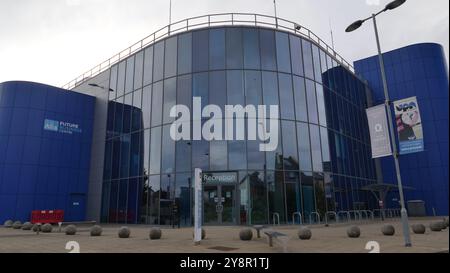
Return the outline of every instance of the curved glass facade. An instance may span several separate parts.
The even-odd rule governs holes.
[[[376,182],[374,162],[371,158],[370,145],[365,111],[367,107],[366,86],[352,73],[343,67],[314,43],[298,36],[277,30],[254,27],[217,27],[181,33],[158,42],[113,66],[110,70],[110,88],[114,89],[109,98],[102,205],[102,221],[114,223],[142,223],[167,225],[175,222],[187,227],[193,224],[193,170],[200,167],[204,172],[231,173],[235,179],[232,183],[204,184],[204,224],[268,224],[279,218],[280,223],[292,223],[294,213],[301,212],[304,222],[316,221],[318,213],[322,220],[327,211],[333,211],[374,208],[377,202],[362,187]],[[171,107],[177,104],[187,105],[192,112],[192,97],[201,97],[202,105],[215,104],[223,109],[225,105],[279,105],[279,143],[276,151],[264,152],[259,151],[259,141],[252,140],[216,141],[174,141],[170,136],[170,127],[174,120],[169,114]]]

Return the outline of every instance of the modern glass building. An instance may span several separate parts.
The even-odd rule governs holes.
[[[93,121],[90,145],[89,175],[83,177],[87,187],[84,197],[86,219],[110,223],[136,223],[156,225],[179,224],[184,227],[193,225],[193,204],[194,170],[199,167],[203,172],[203,221],[205,225],[244,225],[300,222],[311,223],[322,221],[331,212],[378,209],[378,201],[365,187],[384,181],[379,162],[372,160],[369,134],[365,110],[372,105],[372,93],[366,81],[355,74],[352,67],[311,31],[292,22],[267,16],[244,14],[223,14],[192,18],[178,22],[160,30],[81,76],[64,87],[72,91],[67,94],[81,93],[95,98],[95,111],[89,112]],[[192,125],[196,118],[193,98],[201,98],[201,105],[215,105],[223,111],[226,105],[278,105],[279,115],[273,118],[279,123],[278,145],[274,151],[260,151],[260,141],[249,138],[249,130],[244,131],[245,140],[185,140],[173,141],[169,130],[176,119],[169,114],[174,105],[186,105],[192,115],[186,121]],[[257,122],[244,115],[231,120],[235,125],[242,121],[247,127]],[[225,123],[224,118],[214,116],[201,119],[201,124],[220,119]],[[58,203],[47,206],[32,207],[34,209],[58,209]],[[25,216],[7,216],[26,221]],[[38,124],[43,131],[46,125],[39,121]],[[193,126],[190,135],[199,133]],[[7,120],[9,116],[0,116],[0,121]]]
[[[385,53],[384,57],[391,100],[396,100],[416,96],[421,114],[425,151],[420,153],[403,155],[400,158],[400,167],[404,185],[414,189],[405,192],[407,200],[424,200],[428,215],[448,215],[449,177],[449,90],[448,71],[443,46],[436,44],[426,43],[412,45]],[[373,90],[374,104],[384,103],[384,98],[382,84],[380,79],[378,58],[375,56],[355,62],[355,69],[369,82],[369,86]],[[383,180],[389,183],[396,182],[393,160],[386,158],[381,161],[383,172]],[[390,196],[387,201],[393,206],[399,206],[395,200],[398,196]]]
[[[112,91],[108,97],[106,139],[102,185],[101,222],[124,223],[171,224],[174,218],[189,227],[193,222],[193,170],[197,168],[216,174],[231,174],[232,180],[204,182],[204,224],[266,224],[278,219],[282,223],[292,222],[294,213],[301,213],[305,221],[317,221],[317,214],[323,221],[326,211],[332,211],[375,208],[376,202],[362,187],[377,182],[374,162],[371,158],[365,110],[370,102],[368,88],[360,79],[316,42],[299,33],[266,27],[246,26],[209,27],[189,31],[182,31],[153,43],[118,62],[104,73],[105,83]],[[169,114],[171,107],[177,104],[187,105],[192,110],[192,97],[201,97],[202,105],[213,104],[222,108],[226,105],[279,105],[279,142],[276,151],[260,152],[258,141],[224,141],[188,140],[174,141],[170,136],[170,127],[175,120]],[[96,83],[95,78],[88,81]]]

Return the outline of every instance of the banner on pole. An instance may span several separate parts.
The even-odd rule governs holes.
[[[386,114],[386,108],[384,104],[380,105],[366,109],[371,140],[372,158],[378,158],[392,155],[392,151],[391,146],[388,129]]]
[[[423,131],[420,113],[416,97],[412,97],[406,99],[395,101],[394,105],[398,136],[399,144],[399,154],[406,154],[420,152],[424,150]]]

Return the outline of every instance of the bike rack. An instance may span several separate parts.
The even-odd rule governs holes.
[[[311,212],[309,216],[310,224],[312,224],[312,215],[316,215],[317,217],[318,223],[319,225],[321,221],[320,220],[320,214],[317,212]]]
[[[368,214],[366,215],[370,215],[371,220],[374,221],[374,215],[373,211],[369,210],[363,210]]]
[[[339,211],[337,214],[338,217],[340,218],[339,214],[340,215],[342,214],[346,215],[346,219],[347,221],[351,221],[350,215],[349,211]]]
[[[277,219],[277,224],[279,227],[280,223],[280,218],[279,213],[273,213],[273,224],[274,226],[276,221],[274,220]]]
[[[302,214],[299,212],[294,212],[292,216],[293,224],[294,226],[295,224],[295,216],[298,215],[299,217],[299,221],[301,226],[303,223],[302,218]]]
[[[337,224],[339,221],[339,219],[337,213],[334,211],[327,211],[325,215],[325,223],[328,224],[328,215],[334,215],[336,222]]]
[[[352,212],[354,216],[354,220],[356,221],[358,221],[362,220],[362,216],[360,212],[355,210],[350,210],[352,211],[348,211],[351,216]]]

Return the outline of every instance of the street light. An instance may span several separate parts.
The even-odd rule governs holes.
[[[381,52],[381,48],[379,38],[378,30],[376,20],[376,16],[386,11],[395,9],[404,4],[407,0],[396,0],[386,5],[384,9],[377,13],[363,20],[359,20],[353,23],[348,27],[347,26],[346,32],[351,32],[361,27],[364,22],[370,19],[374,20],[373,21],[376,39],[381,73],[383,84],[385,99],[385,106],[387,109],[388,119],[391,141],[393,149],[393,156],[395,164],[398,186],[399,190],[401,210],[401,215],[404,239],[406,247],[410,247],[413,245],[411,243],[407,212],[405,206],[402,183],[399,164],[397,147],[395,138],[394,129],[392,118],[388,88],[385,70],[383,56]]]
[[[94,87],[100,88],[104,90],[106,90],[107,88],[103,86],[101,86],[95,83],[90,83],[87,85]],[[113,92],[115,91],[111,88],[109,88],[108,87],[108,91]]]

